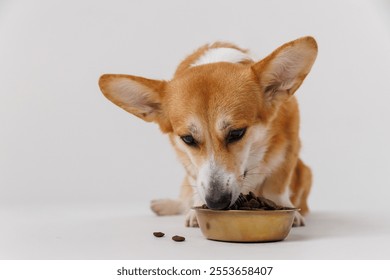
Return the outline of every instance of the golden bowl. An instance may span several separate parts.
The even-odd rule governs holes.
[[[221,241],[238,242],[259,242],[280,241],[285,239],[290,231],[294,220],[295,211],[299,209],[277,210],[216,210],[204,209],[200,207],[195,207],[198,223],[203,234],[208,239]]]

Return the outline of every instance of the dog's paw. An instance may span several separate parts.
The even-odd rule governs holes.
[[[305,221],[303,216],[297,211],[295,214],[293,225],[293,227],[305,226]]]
[[[183,210],[183,205],[182,201],[175,199],[161,199],[157,200],[152,200],[150,206],[153,212],[160,216],[169,215],[173,215],[182,214]]]
[[[187,213],[186,217],[185,224],[187,227],[199,227],[198,221],[197,219],[195,210],[189,210]]]

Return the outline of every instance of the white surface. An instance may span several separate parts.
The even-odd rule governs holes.
[[[205,239],[198,228],[183,228],[184,216],[157,217],[140,205],[81,205],[66,205],[46,206],[26,205],[7,210],[7,214],[0,214],[0,220],[8,226],[0,232],[0,259],[140,259],[144,260],[153,259],[388,259],[390,254],[390,221],[384,213],[377,214],[372,211],[348,212],[333,211],[325,212],[315,212],[308,218],[306,227],[294,228],[283,242],[259,243],[232,243],[212,241]],[[179,244],[170,239],[175,235],[185,236],[187,240]],[[152,235],[156,231],[163,231],[166,235],[162,238],[157,238]]]
[[[178,0],[156,1],[0,1],[0,205],[1,211],[0,258],[187,258],[232,258],[244,248],[255,248],[248,257],[259,258],[390,258],[389,243],[385,236],[389,229],[387,216],[390,191],[390,132],[389,127],[390,79],[390,59],[389,4],[385,1],[223,1],[182,1]],[[294,230],[286,242],[255,245],[217,243],[204,240],[197,230],[184,228],[179,217],[154,218],[147,208],[151,199],[177,196],[183,172],[165,136],[161,135],[156,125],[145,123],[116,107],[103,97],[97,86],[98,77],[104,73],[126,73],[158,79],[169,79],[179,61],[200,45],[218,40],[227,40],[249,49],[258,57],[263,57],[281,44],[305,35],[313,35],[319,43],[319,56],[310,74],[296,94],[301,105],[303,159],[314,170],[314,184],[309,203],[313,212],[307,227]],[[183,231],[189,239],[181,248],[148,237],[155,225],[161,230]],[[130,207],[135,200],[143,209],[138,216]],[[135,245],[151,246],[148,253]],[[267,249],[268,255],[260,254]]]

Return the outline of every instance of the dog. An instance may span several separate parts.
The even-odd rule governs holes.
[[[161,199],[151,201],[151,209],[158,215],[186,214],[186,226],[198,227],[196,216],[192,207],[205,204],[211,209],[224,209],[234,204],[240,193],[252,192],[259,196],[263,196],[283,206],[299,208],[294,220],[294,226],[304,226],[304,216],[308,211],[307,199],[312,185],[312,172],[299,157],[300,146],[299,131],[299,114],[297,101],[294,94],[310,71],[318,52],[317,42],[310,36],[300,38],[282,45],[262,60],[256,61],[244,50],[230,43],[218,42],[201,47],[182,61],[170,81],[157,80],[122,74],[106,74],[100,77],[99,84],[102,93],[113,103],[145,121],[157,123],[163,133],[167,134],[186,172],[178,199]]]

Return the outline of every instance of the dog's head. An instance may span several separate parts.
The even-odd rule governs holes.
[[[190,67],[170,81],[158,81],[130,75],[104,75],[100,78],[99,85],[105,96],[115,104],[145,121],[158,123],[162,131],[168,135],[195,186],[200,197],[213,209],[223,209],[234,203],[240,193],[245,190],[244,178],[253,165],[261,161],[266,149],[267,125],[275,115],[280,105],[291,97],[301,84],[311,68],[317,54],[317,45],[312,37],[304,37],[281,46],[271,54],[259,62],[247,64],[220,62]]]

